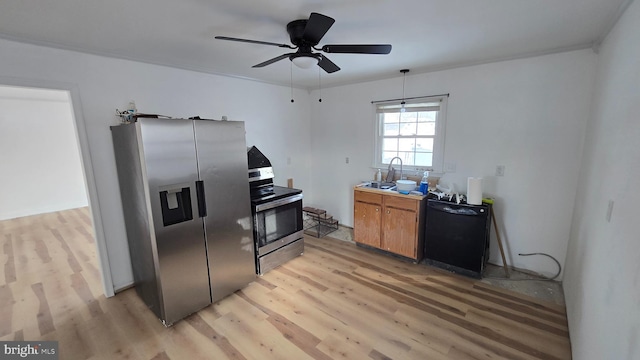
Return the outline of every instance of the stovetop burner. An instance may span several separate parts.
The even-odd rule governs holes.
[[[273,185],[270,185],[270,186],[258,188],[252,188],[251,191],[250,195],[252,199],[257,198],[261,198],[269,195],[273,195],[274,193]]]
[[[254,196],[252,193],[251,199],[252,205],[258,205],[273,201],[292,196],[298,194],[302,193],[302,190],[290,188],[279,186],[274,185],[271,189],[272,191],[263,194],[259,196],[258,195]]]

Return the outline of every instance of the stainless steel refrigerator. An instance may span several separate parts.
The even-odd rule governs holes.
[[[231,121],[140,118],[134,123],[111,126],[124,216],[135,282],[137,292],[151,310],[168,326],[243,287],[256,277],[248,177],[244,122]]]

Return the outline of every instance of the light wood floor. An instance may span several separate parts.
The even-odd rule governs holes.
[[[499,289],[486,284],[374,253],[338,240],[308,238],[304,255],[262,276],[242,290],[166,329],[138,298],[133,288],[108,299],[103,296],[87,208],[66,211],[0,222],[0,341],[17,340],[58,340],[60,359],[444,359],[571,359],[565,312],[563,307]]]

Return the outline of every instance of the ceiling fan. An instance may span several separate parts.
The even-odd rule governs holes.
[[[237,38],[222,36],[216,36],[215,39],[234,41],[273,46],[298,50],[296,52],[284,54],[253,66],[255,68],[263,67],[284,59],[288,58],[296,65],[303,68],[308,68],[316,64],[328,73],[332,73],[341,69],[323,54],[311,51],[314,50],[329,53],[370,54],[389,54],[391,50],[392,46],[388,44],[362,44],[340,45],[325,45],[320,48],[316,47],[322,38],[334,23],[334,19],[325,15],[313,12],[308,19],[295,20],[287,23],[287,32],[293,45]]]

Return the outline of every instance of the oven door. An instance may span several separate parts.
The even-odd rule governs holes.
[[[303,230],[302,215],[302,194],[291,196],[255,206],[254,219],[254,235],[258,256],[264,255],[302,237]]]

